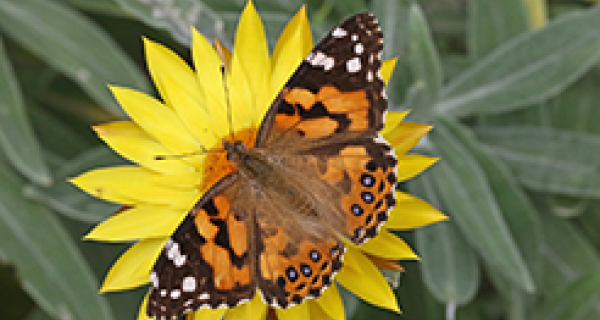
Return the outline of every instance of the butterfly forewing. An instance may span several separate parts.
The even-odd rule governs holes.
[[[203,308],[232,307],[251,299],[256,291],[255,279],[251,271],[250,247],[247,240],[248,227],[239,217],[245,212],[235,212],[241,208],[231,207],[232,198],[238,196],[236,176],[228,176],[212,187],[187,216],[174,233],[161,253],[151,273],[152,286],[150,291],[148,307],[148,315],[157,319],[173,319],[192,310]]]
[[[380,70],[381,66],[380,56],[382,51],[382,34],[375,18],[367,13],[352,17],[338,26],[325,37],[304,60],[285,86],[267,116],[261,127],[258,144],[276,144],[280,142],[287,143],[291,134],[293,139],[295,134],[310,139],[331,137],[337,134],[347,132],[373,132],[381,129],[383,125],[383,115],[387,107],[387,102]]]

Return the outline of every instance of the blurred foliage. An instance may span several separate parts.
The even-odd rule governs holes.
[[[317,39],[344,18],[364,10],[376,14],[385,34],[385,58],[401,57],[389,89],[392,110],[413,109],[409,120],[435,124],[435,129],[415,150],[443,158],[440,164],[404,186],[429,201],[452,217],[450,221],[404,235],[423,258],[421,262],[408,262],[396,290],[404,314],[398,315],[372,307],[344,292],[349,319],[510,319],[579,320],[600,318],[600,114],[600,9],[591,1],[557,0],[388,0],[329,1],[306,0]],[[128,86],[152,93],[143,58],[141,35],[156,39],[188,58],[189,24],[193,24],[209,38],[218,37],[230,46],[242,0],[1,0],[0,13],[0,319],[62,319],[134,320],[143,289],[117,294],[97,295],[102,276],[125,246],[82,242],[82,235],[116,208],[91,198],[66,183],[64,179],[94,167],[123,162],[92,135],[89,125],[125,117],[105,87],[108,83]],[[283,26],[304,1],[298,0],[256,0],[272,43]]]

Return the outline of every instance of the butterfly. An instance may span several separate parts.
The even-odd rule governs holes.
[[[160,254],[150,275],[151,285],[147,308],[149,317],[164,319],[175,318],[201,308],[233,307],[249,301],[257,294],[271,307],[286,308],[302,303],[305,299],[319,297],[333,282],[335,274],[341,269],[346,248],[343,238],[359,245],[376,235],[395,203],[394,196],[397,162],[392,149],[379,133],[383,126],[387,103],[381,71],[382,33],[376,20],[371,14],[360,14],[350,18],[332,30],[301,63],[271,105],[252,142],[232,137],[224,139],[223,146],[228,161],[237,169],[212,186],[195,205],[173,234]]]

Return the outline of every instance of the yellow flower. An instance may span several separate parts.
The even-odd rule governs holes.
[[[118,242],[137,241],[114,264],[104,280],[101,292],[124,290],[149,283],[149,274],[159,254],[171,235],[189,211],[208,189],[233,169],[223,154],[197,152],[220,147],[223,139],[228,137],[231,123],[236,137],[251,143],[273,99],[312,47],[312,36],[304,8],[299,11],[284,29],[270,57],[263,25],[253,5],[250,1],[240,17],[233,54],[217,42],[214,47],[194,29],[192,54],[196,73],[172,51],[150,40],[144,40],[149,70],[162,99],[158,100],[135,90],[112,86],[111,91],[132,120],[114,122],[94,127],[99,137],[118,153],[137,164],[93,170],[70,180],[73,184],[96,197],[124,205],[123,209],[99,225],[87,235],[87,239]],[[345,319],[344,310],[337,286],[341,285],[374,305],[399,312],[396,299],[379,269],[402,270],[397,260],[418,258],[405,242],[393,235],[390,231],[413,229],[447,218],[425,202],[405,193],[396,192],[397,204],[377,236],[360,246],[348,242],[342,268],[335,278],[335,283],[320,297],[287,309],[269,309],[257,296],[251,301],[231,309],[203,309],[190,313],[187,317],[201,319],[264,319],[268,311],[280,319]],[[398,181],[410,179],[435,162],[435,158],[406,153],[430,130],[429,126],[403,121],[406,112],[387,112],[383,135],[393,146],[399,162]],[[383,62],[381,75],[387,83],[392,73],[395,60]],[[226,83],[222,82],[223,63],[228,74]],[[144,301],[138,319],[146,319]],[[168,161],[160,161],[161,156],[186,155],[182,157],[170,157]],[[232,120],[228,120],[227,107],[231,109]]]

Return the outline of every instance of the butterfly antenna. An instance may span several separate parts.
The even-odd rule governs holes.
[[[232,113],[232,109],[230,104],[229,93],[227,83],[225,64],[222,64],[221,67],[222,78],[225,95],[227,111],[227,119],[228,121],[230,138],[233,143],[234,140],[234,135]]]
[[[223,149],[216,149],[208,150],[203,147],[202,146],[201,150],[192,152],[173,155],[158,155],[154,156],[154,160],[164,160],[179,159],[188,157],[193,156],[206,154],[211,153],[218,153],[225,152],[225,150]]]

